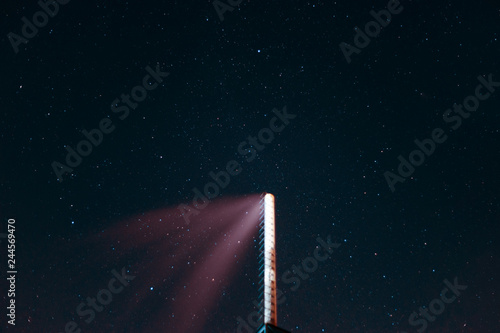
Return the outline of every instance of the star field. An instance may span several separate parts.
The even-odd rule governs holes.
[[[218,1],[233,6],[219,15],[213,0],[193,3],[174,1],[61,1],[55,14],[29,38],[23,32],[23,16],[32,22],[40,4],[7,0],[0,5],[2,35],[0,144],[1,164],[0,252],[2,277],[7,274],[7,219],[16,219],[16,326],[3,321],[1,332],[79,332],[64,325],[73,321],[82,332],[233,332],[256,309],[252,301],[258,297],[257,229],[251,229],[253,206],[247,202],[264,191],[276,196],[278,286],[285,301],[278,305],[278,325],[292,332],[498,332],[500,328],[498,298],[500,212],[498,190],[500,98],[499,35],[500,6],[494,0],[432,2],[420,0],[400,0],[398,8],[391,1],[294,1],[288,2]],[[234,174],[207,207],[187,225],[178,205],[197,208],[192,199],[219,173],[233,168]],[[76,306],[108,289],[114,299],[100,311],[95,304],[95,319],[77,314]],[[417,166],[412,165],[416,141],[432,140],[436,127],[447,137]],[[304,260],[325,249],[317,238],[341,244],[311,272],[298,272]],[[462,118],[458,129],[442,115],[470,96],[481,99],[478,107],[466,116],[454,110],[448,115]],[[364,26],[375,19],[372,13],[393,7],[401,9],[382,24],[375,38]],[[9,302],[7,283],[0,290],[4,310]],[[400,178],[391,187],[386,172]],[[283,119],[284,109],[295,118]]]

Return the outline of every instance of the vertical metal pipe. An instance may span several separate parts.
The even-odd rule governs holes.
[[[275,237],[275,199],[273,195],[269,193],[266,193],[264,199],[264,270],[264,324],[268,324],[277,325],[277,299],[276,292],[277,288],[276,273],[276,260]]]

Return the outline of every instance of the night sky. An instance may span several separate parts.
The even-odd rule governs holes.
[[[278,312],[278,326],[293,332],[421,333],[426,332],[500,332],[499,190],[500,146],[500,4],[494,0],[460,1],[294,1],[262,2],[241,0],[199,1],[23,1],[3,0],[1,5],[0,82],[0,254],[1,332],[253,332],[252,315],[258,295],[258,206],[261,192],[271,192],[276,198],[278,288],[282,291]],[[15,292],[11,290],[8,258],[15,258]],[[15,300],[15,326],[7,322],[11,300]]]

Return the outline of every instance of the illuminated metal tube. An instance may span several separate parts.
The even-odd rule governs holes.
[[[275,200],[273,195],[269,193],[265,193],[263,200],[263,222],[264,246],[263,250],[264,256],[264,263],[261,272],[263,271],[264,284],[263,293],[263,308],[264,324],[268,324],[277,325],[277,300],[276,261],[275,236]]]

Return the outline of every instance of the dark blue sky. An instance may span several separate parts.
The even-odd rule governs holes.
[[[73,1],[46,9],[54,15],[38,14],[39,27],[33,26],[33,15],[43,9],[36,2],[4,0],[0,6],[1,49],[0,188],[0,233],[8,233],[8,219],[16,219],[16,327],[2,321],[4,332],[62,332],[67,321],[76,321],[83,332],[148,332],[153,320],[166,332],[175,327],[154,318],[179,302],[168,295],[196,274],[187,261],[205,262],[207,255],[192,251],[190,243],[212,245],[213,229],[201,229],[199,239],[190,234],[191,226],[179,226],[179,239],[147,229],[165,242],[172,242],[182,263],[169,271],[168,282],[146,291],[147,281],[124,290],[89,325],[74,311],[80,301],[106,287],[110,278],[124,266],[141,282],[141,262],[160,263],[165,255],[155,246],[138,253],[124,247],[121,232],[95,242],[97,236],[139,222],[139,218],[166,208],[173,220],[179,204],[192,205],[193,191],[211,181],[209,173],[227,170],[229,161],[239,163],[229,185],[220,190],[219,197],[228,198],[271,192],[276,198],[278,276],[312,256],[319,236],[342,244],[293,291],[294,283],[277,282],[287,299],[278,307],[280,326],[293,332],[499,332],[499,287],[499,117],[500,103],[499,32],[500,6],[494,0],[464,1],[400,1],[399,5],[386,1],[297,1],[262,3],[243,0],[220,18],[212,2],[142,1]],[[202,332],[236,332],[238,316],[245,317],[254,310],[258,266],[251,245],[233,277],[220,283],[216,303],[197,315],[207,319]],[[444,288],[455,280],[468,288],[438,312]],[[387,7],[394,9],[390,22],[372,23],[374,37],[366,37],[365,25]],[[258,135],[279,114],[277,124],[289,122],[264,145]],[[7,275],[7,239],[0,238],[1,276]],[[7,285],[0,284],[2,309],[10,302]],[[138,306],[127,307],[147,291],[150,296]],[[423,312],[434,301],[436,316]],[[341,49],[349,43],[349,62]],[[54,161],[62,171],[62,178],[55,175]],[[295,118],[283,119],[283,108]],[[395,179],[392,190],[386,173]],[[133,236],[142,239],[145,229]]]

